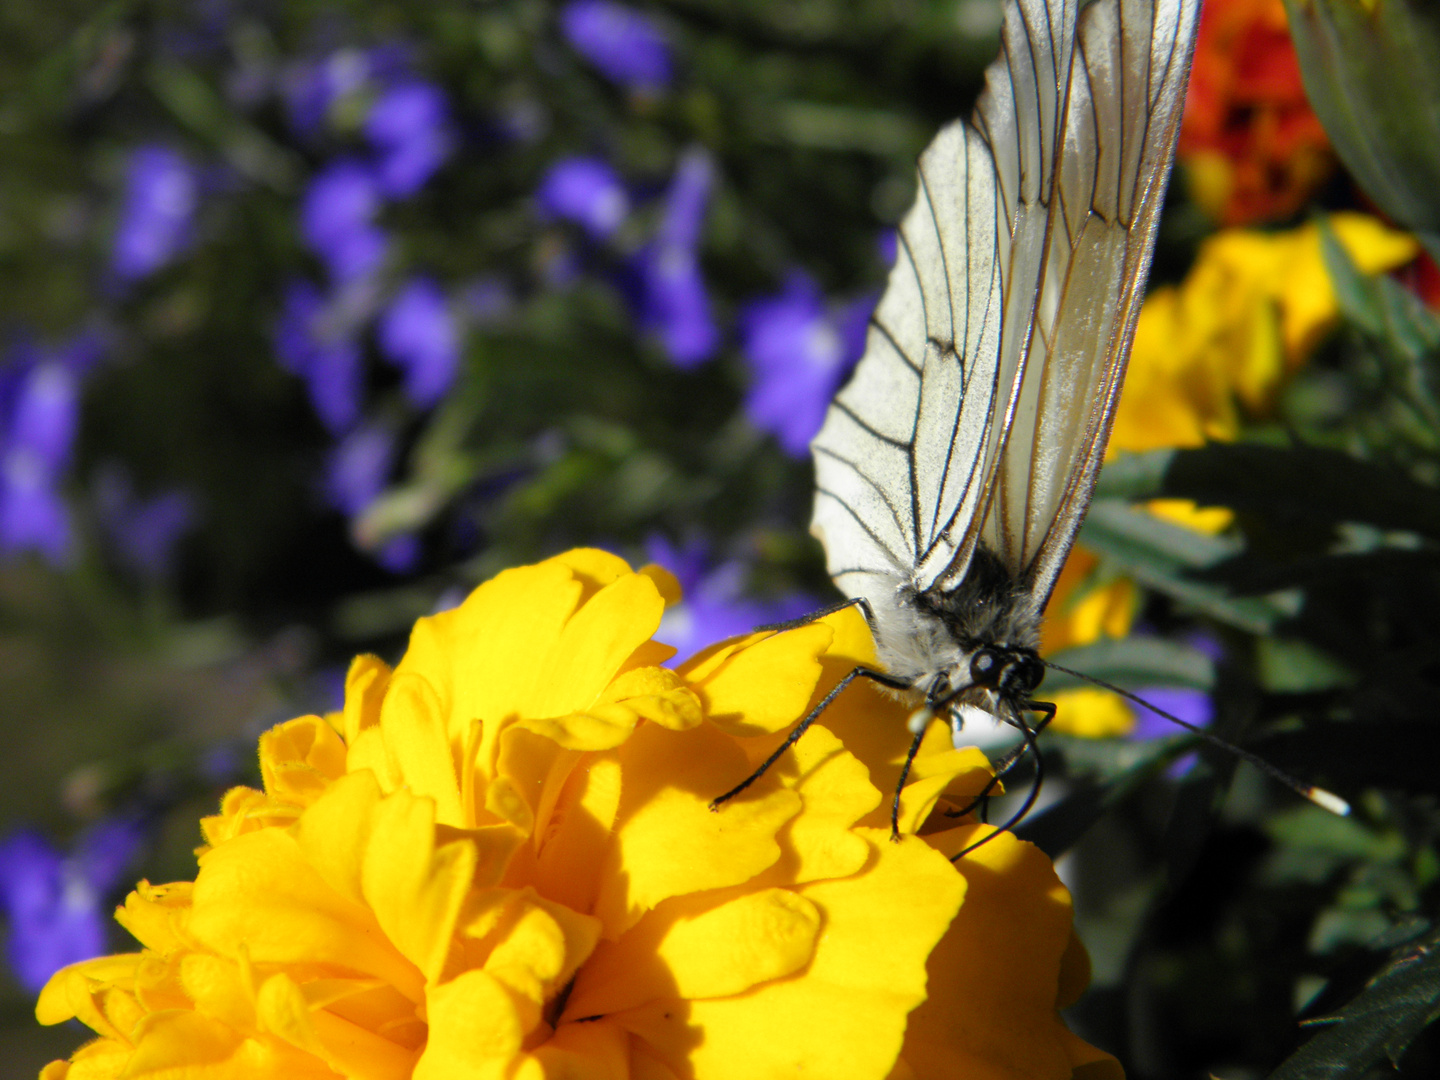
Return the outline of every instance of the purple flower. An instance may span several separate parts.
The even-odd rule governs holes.
[[[536,192],[537,205],[543,215],[580,224],[596,240],[606,240],[621,225],[629,211],[629,199],[624,186],[611,166],[600,158],[578,156],[565,158],[553,164],[542,180]]]
[[[373,554],[374,559],[384,569],[396,575],[407,573],[415,568],[419,561],[421,550],[419,539],[413,534],[402,534],[392,538]]]
[[[189,242],[193,217],[198,201],[198,179],[195,170],[178,152],[162,144],[138,147],[131,154],[127,171],[124,199],[111,253],[111,271],[124,283],[146,277],[170,261]]]
[[[275,326],[275,345],[280,362],[289,371],[305,380],[312,404],[323,423],[333,434],[340,434],[353,426],[360,416],[362,385],[362,356],[360,346],[351,334],[329,327],[327,304],[318,289],[308,281],[294,280],[287,287],[282,312]]]
[[[10,451],[5,454],[0,466],[0,550],[6,553],[32,549],[43,554],[55,565],[68,561],[73,540],[68,507],[50,478],[37,468],[34,459],[21,452]]]
[[[327,502],[348,517],[356,516],[372,503],[384,489],[394,462],[395,440],[391,432],[381,426],[368,424],[358,428],[345,437],[333,448],[326,466],[324,487]]]
[[[326,267],[333,281],[346,282],[371,273],[381,265],[388,247],[388,238],[373,222],[381,207],[381,188],[373,172],[356,159],[344,158],[333,162],[314,177],[303,199],[301,210],[301,232],[308,246]]]
[[[194,501],[184,491],[175,490],[163,492],[148,500],[136,499],[129,473],[122,466],[110,465],[101,469],[95,480],[95,496],[99,518],[106,530],[120,562],[140,579],[154,581],[163,578],[171,566],[176,545],[195,523]]]
[[[37,993],[59,968],[106,953],[108,919],[101,906],[125,873],[143,841],[144,831],[137,821],[113,820],[99,823],[82,836],[71,854],[65,857],[36,832],[28,829],[15,832],[0,843],[0,898],[8,923],[7,955],[15,977],[27,990]]]
[[[881,261],[885,266],[889,267],[894,265],[897,254],[898,235],[897,230],[888,228],[882,230],[879,234],[876,241],[876,251]]]
[[[1213,718],[1214,708],[1211,698],[1203,691],[1171,687],[1155,687],[1138,691],[1136,695],[1146,702],[1200,728],[1208,726]],[[1147,739],[1179,734],[1186,730],[1151,710],[1136,706],[1137,722],[1132,738]]]
[[[375,170],[381,190],[391,197],[405,198],[419,190],[451,154],[452,144],[448,105],[442,91],[430,82],[410,81],[388,88],[374,103],[365,122],[365,135],[378,153]]]
[[[760,429],[771,432],[790,455],[803,458],[808,452],[808,443],[821,426],[828,404],[838,386],[863,351],[865,328],[875,300],[872,296],[835,310],[829,309],[813,279],[799,270],[789,276],[782,294],[750,303],[741,313],[739,324],[741,347],[755,377],[745,402],[747,417]]]
[[[631,267],[634,278],[634,303],[640,328],[657,336],[675,364],[682,368],[692,368],[710,357],[720,341],[698,259],[697,250],[714,173],[708,155],[696,148],[683,155],[667,192],[659,228],[652,242],[636,256]]]
[[[342,49],[292,69],[287,79],[285,88],[290,124],[297,133],[305,137],[315,136],[329,119],[337,103],[358,93],[374,82],[387,82],[403,76],[409,69],[412,50],[402,43],[389,43],[366,50]]]
[[[672,76],[672,64],[669,44],[657,26],[642,12],[613,0],[571,0],[560,13],[561,30],[570,45],[610,80],[629,89],[642,90],[660,89],[668,85]]]
[[[415,277],[403,287],[379,318],[377,337],[381,351],[404,372],[405,395],[418,407],[427,408],[437,403],[453,383],[459,365],[460,351],[457,328],[445,296],[436,282],[426,277]]]
[[[38,550],[56,564],[67,560],[73,543],[69,511],[58,489],[69,460],[79,417],[79,379],[63,353],[25,359],[8,374],[0,401],[4,414],[0,416],[0,551]]]
[[[79,420],[79,381],[70,368],[60,359],[46,358],[30,368],[22,382],[5,429],[7,443],[11,448],[22,447],[37,459],[38,465],[49,475],[59,474],[67,465]]]
[[[744,596],[746,569],[740,561],[732,560],[713,567],[708,566],[704,543],[692,542],[679,550],[661,537],[651,537],[647,542],[647,555],[650,560],[671,571],[679,581],[684,595],[681,603],[666,610],[655,638],[676,648],[677,652],[671,663],[678,664],[708,645],[726,638],[750,632],[758,626],[799,617],[820,607],[813,598],[800,594],[769,601],[749,599]]]

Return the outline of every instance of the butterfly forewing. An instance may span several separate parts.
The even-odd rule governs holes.
[[[900,226],[897,261],[870,328],[865,354],[851,382],[838,394],[813,445],[818,473],[814,528],[826,545],[830,573],[845,592],[877,599],[881,588],[952,589],[963,580],[976,543],[982,541],[1042,604],[1084,514],[1099,466],[1128,351],[1177,127],[1200,0],[1097,0],[1076,17],[1074,0],[1020,0],[1006,5],[1002,55],[992,66],[972,124],[952,123],[921,157],[916,201]]]

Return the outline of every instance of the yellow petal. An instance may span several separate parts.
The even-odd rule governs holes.
[[[423,976],[387,939],[371,911],[330,887],[303,856],[295,840],[281,831],[269,829],[239,837],[202,857],[189,927],[192,936],[219,955],[239,959],[245,953],[256,963],[322,963],[383,978],[413,1000],[423,997]]]
[[[708,802],[744,778],[749,766],[734,742],[709,725],[678,734],[655,725],[642,725],[618,752],[625,781],[593,914],[604,922],[606,938],[615,937],[651,908],[671,896],[739,884],[772,864],[780,854],[774,834],[800,810],[800,798],[793,791],[777,790],[775,779],[767,777],[714,813]]]
[[[959,869],[968,883],[964,906],[928,961],[929,997],[912,1015],[905,1039],[904,1058],[919,1076],[1068,1076],[1074,1052],[1068,1032],[1057,1012],[1060,967],[1071,937],[1072,913],[1068,894],[1059,881],[1049,859],[1032,846],[1001,833],[960,862]],[[990,829],[985,826],[970,826],[927,837],[946,855],[955,854]]]
[[[318,716],[303,716],[277,726],[262,734],[259,741],[260,765],[266,792],[269,796],[308,805],[334,779],[344,774],[346,763],[346,747],[340,737],[328,723]]]
[[[408,1080],[419,1055],[322,1009],[313,1009],[305,994],[294,981],[282,973],[267,979],[260,989],[257,1000],[257,1009],[264,1029],[323,1062],[349,1080]]]
[[[241,963],[205,953],[192,953],[182,958],[179,969],[181,983],[197,1010],[222,1021],[229,1027],[241,1032],[257,1030],[253,984]]]
[[[651,666],[625,671],[612,681],[603,694],[602,700],[625,704],[638,711],[647,718],[678,730],[694,726],[704,718],[699,698],[687,688],[684,680],[678,673],[665,668]]]
[[[381,791],[373,773],[367,770],[350,774],[334,783],[297,821],[290,830],[307,862],[329,886],[357,904],[365,903],[361,878],[371,814],[382,798]]]
[[[1156,516],[1199,532],[1214,535],[1226,531],[1234,521],[1234,512],[1226,507],[1200,506],[1190,500],[1178,499],[1154,499],[1145,504],[1147,510]]]
[[[45,1068],[40,1075],[40,1080],[111,1080],[115,1077],[125,1075],[125,1068],[134,1050],[129,1043],[110,1039],[98,1039],[76,1050],[70,1062],[55,1062]],[[56,1066],[68,1066],[58,1070]]]
[[[414,1080],[508,1080],[510,1063],[519,1055],[524,1032],[510,993],[499,981],[484,971],[472,970],[437,986],[430,987],[427,993],[427,1014],[430,1026],[428,1042],[414,1070]]]
[[[663,614],[664,602],[650,577],[630,573],[606,585],[576,612],[547,651],[544,675],[529,706],[529,716],[554,716],[587,709],[594,704],[631,654],[652,636]]]
[[[321,1061],[278,1040],[246,1038],[217,1020],[189,1011],[175,1011],[148,1016],[136,1034],[136,1048],[125,1069],[124,1077],[190,1077],[220,1080],[334,1080],[335,1074]]]
[[[588,711],[555,718],[526,720],[517,725],[527,731],[540,735],[566,749],[581,751],[601,751],[616,748],[629,737],[639,719],[635,711],[615,704],[602,703],[594,706]],[[510,772],[509,762],[501,765],[503,771]],[[505,733],[509,738],[515,727]]]
[[[676,898],[659,905],[616,941],[601,943],[576,980],[562,1020],[575,1020],[631,1009],[657,998],[723,997],[741,993],[756,985],[791,974],[809,963],[820,928],[820,912],[813,903],[792,891],[776,888],[744,893],[717,904],[715,895]]]
[[[566,1024],[558,1028],[552,1037],[534,1051],[534,1056],[542,1067],[546,1080],[634,1080],[629,1061],[629,1035],[621,1028],[603,1021]]]
[[[142,959],[141,953],[106,956],[66,966],[52,975],[39,995],[35,1009],[37,1020],[42,1024],[50,1026],[76,1017],[98,1032],[118,1037],[122,1034],[113,1030],[95,1005],[93,995],[118,982],[122,983],[133,980],[136,969]]]
[[[846,877],[860,871],[871,856],[870,845],[852,830],[857,821],[881,804],[881,793],[869,782],[867,769],[828,729],[816,723],[791,749],[788,761],[783,759],[773,767],[784,776],[795,774],[792,786],[802,799],[802,811],[787,822],[778,835],[783,855],[767,870],[749,883],[751,888],[765,885],[791,885],[824,878]],[[777,740],[746,740],[758,744],[751,753],[750,761],[756,766],[773,748]]]
[[[530,876],[541,893],[580,913],[594,910],[601,879],[601,868],[607,857],[611,833],[619,810],[623,771],[617,754],[613,752],[586,756],[568,776],[568,781],[547,817],[544,835],[539,838],[539,850]]]
[[[681,602],[683,598],[683,590],[678,580],[672,572],[657,564],[651,563],[638,568],[637,572],[651,578],[666,604],[667,608]]]
[[[353,745],[360,733],[379,723],[380,711],[391,673],[390,667],[380,658],[368,654],[357,656],[352,662],[347,673],[342,728],[346,744]]]
[[[403,663],[393,676],[382,708],[380,724],[388,751],[397,765],[405,787],[416,794],[427,795],[435,800],[438,820],[450,825],[463,827],[470,824],[460,798],[459,766],[457,760],[462,743],[454,741],[454,729],[432,684],[406,670]]]
[[[474,875],[477,851],[465,839],[435,846],[435,807],[429,800],[401,791],[385,798],[372,811],[369,842],[365,850],[361,876],[364,897],[376,920],[394,945],[432,982],[440,978],[461,907]]]
[[[915,838],[893,845],[883,831],[864,830],[875,852],[875,861],[864,873],[838,881],[816,882],[797,890],[821,911],[824,926],[810,964],[801,973],[767,983],[736,997],[690,1001],[661,1001],[613,1017],[638,1036],[676,1073],[702,1080],[801,1075],[837,1080],[870,1080],[885,1076],[898,1056],[908,1013],[926,997],[925,957],[953,919],[965,890],[964,882],[945,858]]]
[[[622,577],[633,573],[627,562],[612,553],[593,548],[580,548],[568,550],[539,565],[548,565],[552,563],[566,567],[585,585],[583,599],[587,600],[597,592]]]
[[[414,674],[428,682],[438,697],[442,714],[460,735],[472,720],[481,719],[488,725],[487,738],[493,740],[501,723],[513,715],[535,715],[528,705],[534,697],[546,654],[581,600],[583,585],[566,566],[554,560],[536,566],[507,570],[480,586],[459,607],[417,621],[405,655],[396,671]]]
[[[709,719],[733,735],[748,736],[772,733],[800,721],[821,672],[817,661],[833,640],[833,630],[826,624],[817,622],[781,633],[771,633],[732,653],[714,671],[703,665],[681,667],[704,704]]]
[[[1128,703],[1113,692],[1094,687],[1079,687],[1050,695],[1050,699],[1056,706],[1057,711],[1049,729],[1069,734],[1094,738],[1117,737],[1127,735],[1135,728],[1135,715]]]

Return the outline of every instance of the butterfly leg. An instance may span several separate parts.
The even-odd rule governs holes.
[[[1032,729],[1024,720],[1023,715],[1017,715],[1016,721],[1025,740],[1025,745],[1020,749],[1031,751],[1034,755],[1036,774],[1035,780],[1022,806],[999,828],[957,853],[950,861],[957,862],[988,842],[993,837],[1009,831],[1029,812],[1037,800],[1043,783],[1044,771],[1044,764],[1035,741],[1039,728]],[[1055,707],[1050,705],[1050,710],[1041,726],[1054,716]],[[1049,703],[1027,703],[1027,708],[1032,708],[1039,704]]]
[[[917,754],[924,736],[926,728],[922,728],[915,733],[908,751],[893,795],[891,819],[892,827],[891,842],[899,842],[900,838],[898,823],[902,793],[906,783],[914,760]]]
[[[981,792],[976,795],[972,802],[962,809],[944,811],[947,817],[962,817],[972,812],[977,806],[988,805],[988,800],[997,785],[1019,762],[1030,749],[1030,742],[1026,741],[1006,754],[996,765],[994,774]],[[1057,713],[1057,707],[1051,702],[1029,701],[1023,707],[1024,711],[1034,711],[1042,714],[1042,718],[1033,728],[1033,734],[1038,737]],[[984,812],[982,808],[982,821]]]
[[[843,690],[857,678],[866,678],[894,689],[907,689],[910,684],[906,681],[873,669],[857,666],[841,679],[789,734],[782,744],[744,780],[735,787],[711,801],[710,809],[717,812],[724,804],[748,788],[769,770],[799,739]]]
[[[761,625],[755,628],[756,631],[781,631],[793,629],[808,625],[823,618],[852,606],[859,607],[868,624],[874,629],[873,611],[868,601],[861,596],[842,601],[797,618],[781,622]]]

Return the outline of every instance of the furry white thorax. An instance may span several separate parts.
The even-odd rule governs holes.
[[[937,598],[920,594],[911,584],[897,580],[895,586],[869,597],[878,660],[887,672],[906,680],[910,689],[894,693],[910,702],[924,700],[932,688],[940,687],[946,696],[973,686],[973,692],[963,693],[954,701],[957,708],[974,707],[1000,717],[1008,711],[992,689],[974,685],[970,666],[976,653],[986,648],[1033,650],[1038,647],[1040,618],[1033,596],[991,567],[968,575],[960,587]]]

